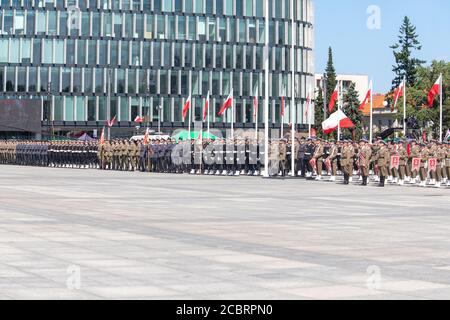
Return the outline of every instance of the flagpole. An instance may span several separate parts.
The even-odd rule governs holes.
[[[265,163],[264,177],[269,179],[269,159],[268,155],[269,151],[269,0],[265,0],[265,47],[264,51],[265,55],[264,67],[265,73],[265,99],[264,103],[265,121],[265,139],[264,143],[265,147],[264,157]]]
[[[295,162],[295,142],[296,126],[296,122],[295,91],[295,54],[296,32],[294,16],[294,0],[291,0],[290,8],[291,10],[291,20],[292,18],[291,25],[292,30],[291,33],[292,42],[291,53],[291,72],[292,70],[291,77],[291,91],[292,96],[291,103],[291,171],[292,177],[296,177]]]
[[[190,101],[191,106],[190,104],[188,111],[188,139],[190,142],[191,138],[191,115],[192,101]]]
[[[403,96],[403,100],[404,118],[404,138],[406,138],[407,133],[407,129],[406,114],[407,116],[406,109],[406,76],[404,76],[403,83],[403,91],[404,89]]]
[[[338,136],[337,141],[341,141],[341,136],[340,117],[340,113],[342,100],[342,81],[339,81],[338,90],[339,90],[338,97],[339,95],[338,110]]]
[[[259,97],[258,99],[259,92],[259,88],[257,88],[255,97],[253,98],[256,103],[257,104],[252,107],[254,107],[255,117],[255,140],[258,141],[258,122],[259,120],[258,113],[259,109],[258,111]]]
[[[312,94],[312,87],[310,83],[309,97],[308,112],[308,120],[309,134],[309,138],[311,138],[312,120]]]
[[[210,98],[209,92],[208,90],[207,102],[208,106],[207,113],[207,132],[208,138],[209,140],[211,136],[210,135],[210,100],[209,102]]]
[[[231,113],[231,139],[234,140],[234,93],[232,88],[231,92],[232,92],[231,98],[232,96]]]
[[[370,98],[370,121],[369,128],[370,136],[369,140],[371,144],[373,141],[373,80],[371,80],[370,87],[371,91]]]
[[[444,142],[443,141],[443,75],[441,72],[440,77],[440,143]]]

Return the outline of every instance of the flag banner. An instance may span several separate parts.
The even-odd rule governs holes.
[[[428,94],[428,105],[431,109],[433,106],[435,97],[440,94],[440,88],[442,84],[442,80],[441,75],[436,82],[434,84]]]
[[[394,94],[394,105],[392,109],[392,111],[396,109],[398,103],[399,97],[400,99],[403,95],[404,91],[404,83],[403,80],[399,87],[395,89]]]
[[[412,172],[417,171],[421,170],[420,169],[421,162],[421,158],[413,158],[412,161],[411,170]]]
[[[141,123],[145,120],[141,117],[139,116],[136,116],[136,118],[134,120],[135,123]]]
[[[109,127],[113,127],[116,121],[116,116],[114,116],[112,120],[107,120],[107,126]]]
[[[254,119],[256,119],[258,110],[258,88],[257,86],[255,93],[254,92],[253,105],[253,115]]]
[[[399,169],[400,157],[396,155],[392,155],[394,156],[391,156],[390,169],[397,169],[397,170]]]
[[[349,128],[353,128],[354,126],[353,122],[345,115],[343,111],[339,109],[339,110],[332,114],[331,114],[329,118],[322,123],[322,127],[324,134],[329,134],[333,132],[338,129],[339,126],[342,129]]]
[[[233,89],[225,101],[218,113],[219,118],[220,117],[224,115],[227,109],[232,107],[233,103]]]
[[[144,145],[148,145],[149,143],[149,128],[147,128],[144,136]]]
[[[182,111],[182,118],[184,122],[185,119],[188,111],[189,111],[191,104],[191,96],[189,96],[184,105]]]
[[[429,172],[433,172],[437,171],[437,159],[435,158],[430,158],[428,161],[428,170]]]
[[[203,112],[203,120],[204,122],[207,118],[209,107],[209,103],[210,95],[208,90],[207,97],[204,107]]]
[[[365,98],[361,104],[359,108],[359,110],[363,110],[365,105],[369,103],[370,101],[371,96],[371,92],[372,92],[370,88],[367,93]]]
[[[332,94],[329,104],[329,112],[332,112],[334,108],[335,104],[338,99],[339,93],[339,83],[338,83]]]
[[[105,127],[103,127],[100,139],[100,144],[103,145],[105,144]]]

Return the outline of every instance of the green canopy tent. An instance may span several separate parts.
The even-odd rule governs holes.
[[[189,140],[189,132],[187,131],[182,131],[176,134],[177,135],[172,136],[172,139],[175,139],[177,142],[181,140],[182,141]],[[216,140],[217,138],[218,137],[210,133],[208,136],[208,133],[206,131],[204,132],[202,132],[202,139],[207,139]],[[190,140],[194,140],[198,139],[199,135],[199,132],[197,131],[191,131],[190,136]]]

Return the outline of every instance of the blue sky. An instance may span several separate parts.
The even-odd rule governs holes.
[[[423,48],[416,56],[429,63],[434,59],[450,61],[450,0],[444,0],[388,0],[315,0],[316,20],[316,73],[322,73],[326,66],[328,46],[332,47],[334,51],[334,61],[337,73],[350,74],[366,74],[374,78],[374,92],[385,92],[390,89],[393,76],[392,69],[394,62],[392,51],[389,46],[397,42],[397,36],[404,16],[408,15],[416,27]],[[368,15],[367,11],[368,7],[374,5],[380,8],[381,28],[370,30],[367,26]]]

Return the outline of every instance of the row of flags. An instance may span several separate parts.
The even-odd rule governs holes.
[[[440,94],[441,87],[443,84],[443,77],[441,74],[438,80],[434,84],[430,90],[427,97],[429,108],[433,107],[435,97]],[[406,84],[404,79],[399,86],[399,87],[394,90],[394,110],[396,107],[399,99],[405,95]],[[331,95],[330,101],[328,105],[329,112],[332,112],[335,106],[335,105],[339,98],[339,82]],[[360,106],[360,110],[364,109],[364,106],[369,103],[372,95],[372,81],[369,87],[370,87],[363,101]]]
[[[323,131],[326,135],[340,128],[354,128],[354,124],[339,107],[337,112],[331,113],[339,99],[340,90],[338,83],[332,94],[328,105],[328,109],[331,114],[322,124]],[[437,95],[442,95],[443,78],[442,73],[430,90],[427,97],[429,108],[433,107],[434,101]],[[406,96],[406,80],[404,79],[399,86],[394,91],[394,109],[396,108],[400,98]],[[232,88],[230,93],[222,105],[217,115],[220,117],[224,115],[227,110],[233,107],[234,97]],[[366,95],[359,108],[361,110],[365,108],[363,107],[373,100],[373,82],[371,81]],[[258,102],[259,90],[256,86],[253,99],[253,117],[257,120],[258,110]],[[191,95],[189,95],[182,108],[182,119],[185,120],[187,115],[191,108]],[[203,121],[207,120],[209,111],[210,97],[210,93],[208,90],[206,101],[203,110]],[[310,119],[310,109],[312,97],[312,92],[309,92],[306,99],[306,107],[305,116]],[[281,97],[281,108],[280,113],[283,118],[285,115],[285,89]],[[112,127],[116,121],[116,116],[111,120],[107,120],[107,126]],[[145,120],[138,115],[134,121],[137,123],[141,123]],[[104,142],[104,132],[102,132],[102,138]],[[146,133],[148,136],[148,128]]]

